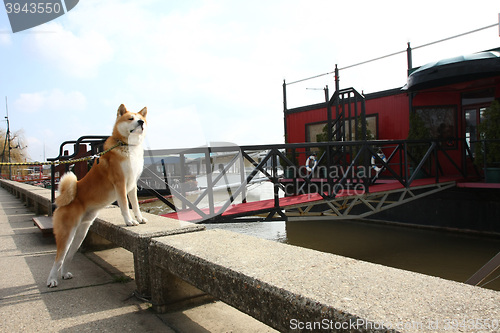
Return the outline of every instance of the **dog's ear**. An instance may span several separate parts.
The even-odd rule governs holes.
[[[144,117],[146,117],[147,113],[147,107],[144,107],[141,111],[137,112],[140,114]]]
[[[126,106],[125,108],[124,104],[121,104],[118,109],[117,113],[117,117],[119,117],[126,113],[127,111]]]

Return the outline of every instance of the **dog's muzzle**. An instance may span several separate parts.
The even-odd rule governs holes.
[[[142,132],[144,129],[144,121],[142,120],[138,120],[137,123],[138,123],[136,127],[130,131],[130,133],[134,132],[140,128]]]

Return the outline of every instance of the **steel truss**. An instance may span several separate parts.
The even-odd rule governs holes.
[[[334,198],[290,206],[286,208],[285,213],[289,220],[306,220],[314,217],[315,220],[320,219],[326,219],[330,220],[335,219],[352,219],[363,218],[407,203],[432,194],[454,187],[456,183],[454,180],[449,182],[432,184],[408,188],[405,187],[396,189],[373,193],[356,194],[347,196],[341,196]]]

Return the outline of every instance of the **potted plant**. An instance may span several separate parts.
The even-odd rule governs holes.
[[[415,112],[410,112],[410,125],[407,140],[426,140],[430,139],[430,131],[423,119]],[[428,149],[428,145],[421,143],[408,143],[408,154],[412,156],[409,158],[410,166],[410,175],[411,175],[425,155]],[[425,178],[425,171],[421,169],[416,178]]]
[[[482,116],[482,120],[478,126],[478,130],[480,134],[480,139],[485,141],[480,141],[476,158],[476,163],[479,165],[484,166],[485,180],[486,182],[495,183],[500,183],[500,141],[490,141],[492,140],[500,140],[500,101],[493,101],[490,107],[485,110]]]

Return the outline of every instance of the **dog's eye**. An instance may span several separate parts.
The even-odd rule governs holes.
[[[131,121],[135,119],[132,117],[128,119]]]

